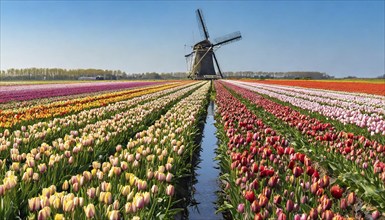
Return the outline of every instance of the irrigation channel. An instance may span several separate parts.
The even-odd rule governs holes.
[[[207,111],[207,115],[202,136],[201,145],[200,160],[195,171],[196,175],[196,181],[192,188],[194,191],[194,204],[188,207],[189,220],[198,220],[205,219],[216,220],[223,219],[222,214],[215,214],[216,210],[216,203],[218,199],[217,195],[217,191],[219,191],[219,184],[218,180],[220,173],[218,166],[214,159],[216,155],[215,150],[217,143],[216,130],[214,116],[214,102],[210,101]]]

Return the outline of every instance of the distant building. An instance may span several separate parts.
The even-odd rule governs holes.
[[[79,77],[78,80],[104,80],[104,77],[102,76],[96,76],[92,77],[88,76],[87,77],[85,76],[81,76],[83,77]]]

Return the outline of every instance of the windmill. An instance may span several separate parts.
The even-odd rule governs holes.
[[[203,14],[201,9],[197,9],[196,14],[200,31],[202,36],[205,39],[193,45],[193,51],[185,56],[189,65],[189,78],[194,79],[217,78],[224,78],[223,77],[218,61],[214,52],[217,49],[221,46],[227,44],[240,40],[242,37],[239,31],[214,39],[213,43],[209,39],[209,35],[207,27],[204,19]],[[214,60],[218,71],[219,76],[216,74],[214,66]]]

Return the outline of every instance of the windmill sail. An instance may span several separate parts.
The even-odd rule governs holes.
[[[213,57],[217,67],[219,73],[221,78],[223,78],[222,72],[217,59],[215,54],[213,51]]]
[[[206,24],[204,19],[202,10],[201,9],[197,9],[196,12],[199,28],[200,31],[202,36],[205,40],[208,40],[209,36],[209,35]]]
[[[222,37],[216,38],[214,41],[214,46],[216,46],[228,44],[236,41],[241,40],[242,37],[240,32],[239,31],[228,34]]]

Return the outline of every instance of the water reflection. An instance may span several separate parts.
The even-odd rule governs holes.
[[[201,142],[201,149],[194,176],[196,180],[192,187],[192,197],[188,211],[188,219],[193,220],[208,219],[212,220],[223,219],[221,214],[215,214],[216,210],[217,194],[216,194],[219,189],[219,171],[218,166],[215,160],[215,149],[217,146],[216,130],[214,116],[214,103],[210,102],[208,109],[208,114],[206,118],[206,122],[204,126],[202,139]]]

